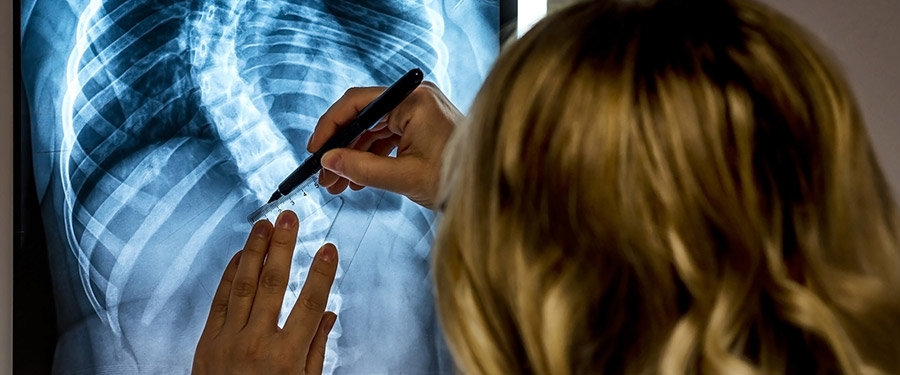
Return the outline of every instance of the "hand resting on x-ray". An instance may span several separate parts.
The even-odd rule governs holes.
[[[242,251],[238,252],[228,264],[213,298],[208,319],[201,335],[194,358],[192,374],[244,373],[249,374],[322,374],[327,339],[336,319],[336,314],[324,311],[337,268],[337,251],[333,244],[323,245],[317,253],[299,297],[283,327],[278,327],[278,319],[291,271],[291,262],[298,234],[298,218],[292,211],[284,211],[279,216],[274,227],[267,221],[260,221],[255,224]]]

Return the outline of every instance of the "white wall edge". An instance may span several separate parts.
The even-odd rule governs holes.
[[[547,0],[517,0],[517,36],[520,38],[537,22],[545,16],[547,12]]]

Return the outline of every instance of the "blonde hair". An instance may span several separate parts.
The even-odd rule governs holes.
[[[465,374],[673,374],[900,373],[900,225],[896,206],[869,143],[858,109],[846,84],[797,25],[775,12],[752,1],[599,1],[576,4],[547,17],[502,54],[477,97],[467,123],[459,128],[449,146],[444,175],[446,205],[433,260],[439,313],[455,360]]]

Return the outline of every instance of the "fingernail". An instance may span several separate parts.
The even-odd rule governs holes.
[[[277,225],[281,228],[286,229],[291,229],[295,228],[297,224],[297,220],[296,215],[292,212],[287,210],[280,213],[276,221]]]
[[[333,151],[329,151],[323,155],[322,159],[322,163],[323,167],[336,173],[340,175],[342,172],[342,159],[339,154]]]
[[[266,220],[257,223],[253,228],[253,235],[255,235],[264,238],[268,238],[271,232],[271,224]]]
[[[319,253],[319,257],[322,261],[329,262],[333,262],[336,256],[336,251],[334,245],[325,245],[320,249]]]

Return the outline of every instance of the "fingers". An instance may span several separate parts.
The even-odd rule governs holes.
[[[388,138],[395,137],[399,138],[399,136],[393,133],[389,128],[383,128],[379,130],[372,130],[364,132],[356,141],[351,148],[362,150],[370,150],[373,143],[380,140]]]
[[[353,148],[359,150],[368,151],[378,156],[387,157],[397,146],[400,142],[400,137],[395,135],[384,138],[375,138],[367,139],[360,147],[359,142]],[[361,190],[364,186],[351,181],[347,181],[347,179],[337,175],[333,172],[323,168],[319,173],[319,185],[324,186],[332,194],[339,194],[348,187],[354,190]]]
[[[397,149],[400,139],[396,137],[379,140],[373,143],[369,149],[369,152],[380,156],[387,157],[396,147]]]
[[[369,148],[369,152],[379,156],[386,157],[395,149],[396,149],[400,140],[399,137],[390,137],[392,138],[381,139],[373,143]],[[349,182],[348,187],[355,191],[361,190],[364,186],[353,182]]]
[[[306,281],[294,306],[284,326],[284,330],[299,348],[309,348],[315,335],[327,303],[329,292],[335,277],[338,261],[338,255],[335,246],[331,244],[324,244],[319,250],[310,268]]]
[[[320,118],[308,142],[307,149],[310,152],[314,152],[323,146],[325,142],[333,136],[339,128],[351,122],[361,110],[385,90],[385,87],[367,87],[363,88],[352,88],[347,90],[344,95],[333,104]]]
[[[411,181],[416,178],[417,170],[420,166],[418,161],[413,158],[397,158],[385,157],[374,153],[350,149],[335,149],[324,154],[322,158],[323,168],[358,185],[374,187],[402,194],[406,192],[407,188],[416,185]]]
[[[270,330],[274,331],[277,327],[278,316],[280,312],[286,287],[289,279],[293,253],[297,238],[298,228],[298,219],[295,213],[291,211],[283,211],[277,218],[275,227],[269,243],[264,265],[260,274],[256,293],[248,325],[252,329]]]
[[[346,178],[338,178],[332,185],[327,187],[326,190],[331,194],[338,194],[345,190],[348,186],[349,182]]]
[[[323,168],[319,173],[319,185],[328,188],[335,184],[341,177],[333,172]]]
[[[233,280],[236,274],[241,255],[239,250],[231,259],[226,267],[212,301],[208,318],[201,337],[213,337],[217,336],[225,321],[229,303],[229,293],[230,295]]]
[[[331,150],[322,157],[323,170],[319,173],[319,183],[333,194],[342,193],[348,186],[355,191],[369,185],[404,195],[427,208],[433,203],[444,148],[456,125],[463,120],[462,114],[436,86],[429,82],[424,82],[379,123],[364,134],[349,148]],[[318,150],[336,131],[339,127],[353,119],[361,108],[382,92],[383,88],[363,88],[350,90],[323,115],[309,143],[309,151]],[[397,158],[383,157],[397,148]]]
[[[256,292],[260,270],[266,253],[273,227],[270,222],[264,220],[256,223],[251,231],[243,250],[240,261],[231,288],[226,318],[223,329],[228,329],[234,331],[239,331],[246,325]]]
[[[368,151],[381,156],[387,156],[396,148],[400,141],[400,137],[394,134],[389,129],[385,128],[375,132],[366,132],[359,138],[351,148],[364,151]],[[342,177],[327,169],[321,169],[319,176],[319,185],[326,187],[333,194],[337,194],[343,191],[348,185],[345,181],[341,181]],[[360,190],[363,186],[352,182],[348,186],[355,190]],[[333,184],[336,187],[332,188]]]
[[[327,340],[328,336],[332,329],[337,317],[333,312],[325,312],[322,317],[314,337],[310,346],[306,361],[306,375],[321,374],[323,369]]]

